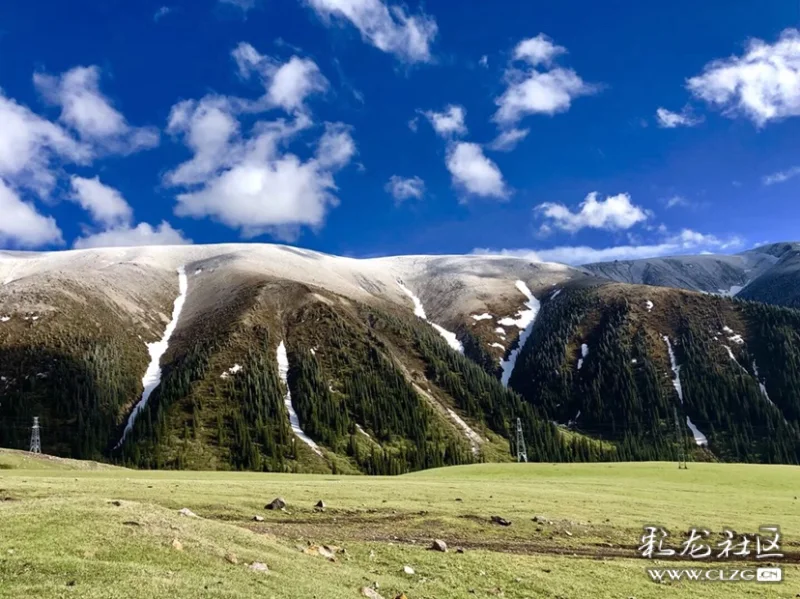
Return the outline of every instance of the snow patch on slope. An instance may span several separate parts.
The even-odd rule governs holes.
[[[2,316],[4,317],[0,317],[0,322],[8,322],[10,319],[10,317],[6,316]]]
[[[773,406],[777,408],[776,404],[770,399],[769,395],[764,382],[760,377],[757,365],[755,360],[753,360],[753,369],[755,377],[759,385],[760,390],[765,399]]]
[[[653,302],[651,300],[647,300],[645,303],[646,308],[648,312],[651,312],[654,306]]]
[[[585,358],[588,356],[589,352],[589,348],[587,344],[582,344],[581,347],[581,357],[578,361],[577,368],[579,370],[581,369]]]
[[[221,375],[221,378],[226,379],[231,375],[235,375],[236,374],[240,371],[242,370],[242,366],[238,364],[234,364],[234,366],[230,368]]]
[[[188,290],[188,281],[184,266],[177,268],[179,279],[179,295],[174,302],[172,318],[165,330],[161,340],[157,342],[147,344],[148,350],[151,360],[142,380],[144,390],[140,400],[130,414],[122,436],[115,448],[119,448],[123,443],[133,427],[137,416],[146,405],[152,392],[157,388],[161,381],[162,371],[160,365],[160,359],[168,349],[169,341],[177,325],[180,314],[183,308]]]
[[[501,361],[502,374],[501,379],[502,384],[507,387],[517,359],[520,352],[524,346],[532,331],[535,320],[540,310],[541,304],[533,295],[527,286],[523,281],[519,280],[515,282],[517,289],[526,296],[527,300],[525,304],[528,309],[518,311],[516,319],[506,318],[500,321],[500,324],[504,324],[508,326],[514,325],[523,330],[519,336],[517,347],[512,350],[507,360]]]
[[[493,315],[486,313],[482,313],[484,314],[476,315],[471,315],[472,318],[477,321],[485,320],[489,319],[493,319]]]
[[[451,419],[463,430],[471,445],[472,454],[477,455],[479,451],[479,446],[483,441],[483,439],[462,419],[451,409],[447,407],[447,411]]]
[[[316,443],[309,437],[305,434],[300,425],[299,418],[293,407],[291,397],[291,392],[288,385],[288,380],[289,362],[285,345],[282,340],[277,349],[277,360],[280,378],[286,388],[286,392],[284,398],[284,403],[288,413],[292,430],[297,437],[306,444],[318,455],[322,458],[322,453]]]
[[[683,394],[680,377],[680,367],[677,363],[676,359],[669,337],[664,334],[663,338],[667,346],[670,360],[671,368],[674,374],[672,382],[675,389],[679,397],[681,404],[683,404]],[[708,445],[708,440],[692,422],[687,414],[686,421],[692,433],[697,446]]]
[[[550,296],[550,300],[554,299],[561,293],[562,289],[558,288],[560,289],[556,289]]]
[[[749,375],[749,373],[738,361],[735,357],[732,351],[731,347],[723,344],[723,346],[726,350],[731,360],[743,371],[747,374]]]
[[[401,290],[412,299],[414,306],[414,314],[418,317],[427,322],[443,337],[451,348],[461,353],[464,351],[463,344],[459,341],[454,333],[449,331],[437,324],[430,322],[427,317],[421,300],[401,281],[397,279],[397,283]]]

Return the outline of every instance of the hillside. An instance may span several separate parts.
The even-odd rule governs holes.
[[[0,254],[0,446],[26,448],[32,416],[41,417],[43,451],[60,456],[108,461],[149,468],[235,469],[386,474],[479,461],[511,461],[517,418],[521,419],[530,460],[543,461],[674,459],[686,444],[695,459],[799,463],[800,312],[672,289],[608,283],[562,265],[477,256],[420,256],[354,260],[284,246],[224,245]],[[674,409],[681,420],[680,438],[675,435]]]
[[[588,264],[583,267],[595,275],[618,282],[679,288],[729,296],[735,296],[778,305],[800,307],[800,242],[788,242],[766,245],[734,255],[710,254],[656,258]]]

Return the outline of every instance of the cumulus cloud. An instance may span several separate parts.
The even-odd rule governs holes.
[[[179,245],[188,244],[192,241],[185,238],[181,231],[173,229],[169,223],[163,221],[155,228],[146,223],[141,223],[135,227],[125,226],[114,227],[95,234],[88,235],[77,239],[74,244],[75,249],[102,247],[123,247],[157,245]]]
[[[127,154],[154,147],[159,144],[159,134],[157,129],[150,127],[132,127],[121,113],[115,109],[99,89],[99,69],[95,66],[89,67],[76,67],[59,76],[36,73],[33,78],[35,86],[47,101],[61,108],[60,121],[77,132],[82,140],[112,153]]]
[[[656,243],[641,245],[628,245],[600,248],[585,246],[564,246],[546,249],[496,249],[482,248],[473,250],[474,254],[512,256],[539,262],[556,262],[573,265],[619,260],[630,260],[691,253],[702,253],[714,250],[728,250],[741,247],[744,243],[742,239],[736,236],[724,238],[700,233],[685,229],[676,235],[670,236]]]
[[[6,97],[0,92],[0,171],[0,175],[17,186],[31,188],[41,195],[48,193],[54,185],[56,177],[51,168],[55,161],[75,162],[83,164],[89,162],[92,155],[91,148],[79,142],[60,126],[40,117],[25,107]]]
[[[91,179],[77,176],[72,176],[70,180],[72,188],[72,193],[68,198],[74,201],[91,214],[93,220],[106,226],[113,226],[129,222],[134,212],[119,191],[100,182],[99,176]]]
[[[485,156],[480,145],[467,142],[458,142],[450,145],[447,151],[446,165],[452,177],[454,186],[470,195],[489,198],[504,199],[508,197],[509,192],[500,170],[494,162]]]
[[[800,175],[800,166],[795,166],[788,169],[770,174],[763,177],[762,182],[765,185],[772,185],[785,182],[799,175]]]
[[[604,200],[598,200],[598,192],[590,192],[580,205],[578,212],[572,212],[566,205],[548,202],[539,205],[535,209],[541,216],[549,221],[546,225],[548,229],[552,227],[569,232],[574,233],[585,228],[612,230],[623,230],[628,229],[648,218],[647,210],[633,204],[629,194],[623,193],[613,196],[609,196]]]
[[[519,142],[526,138],[530,131],[529,129],[512,128],[505,131],[500,132],[496,138],[488,145],[489,149],[496,151],[511,151],[517,146]]]
[[[270,57],[262,55],[250,44],[242,42],[233,50],[232,55],[237,65],[240,75],[247,79],[254,73],[258,75],[265,87],[266,93],[259,101],[253,102],[240,101],[241,108],[256,112],[277,107],[292,112],[304,109],[304,103],[310,95],[328,90],[328,82],[314,61],[293,55],[288,61],[282,64]]]
[[[487,55],[483,55],[479,60],[479,65],[485,68],[488,68],[488,57]]]
[[[23,201],[17,193],[0,178],[0,223],[0,244],[14,246],[22,248],[31,248],[49,244],[62,244],[63,240],[61,231],[52,217],[45,216],[38,212],[34,205]]]
[[[386,185],[385,190],[395,198],[395,203],[399,204],[406,200],[411,198],[420,199],[424,196],[425,190],[425,186],[424,182],[420,177],[416,176],[406,178],[396,175],[392,175]]]
[[[177,196],[176,215],[199,218],[209,216],[230,227],[239,229],[246,238],[272,231],[277,227],[321,226],[329,207],[336,204],[334,174],[349,163],[356,150],[349,128],[339,123],[327,124],[313,157],[304,161],[282,148],[297,134],[313,125],[305,115],[297,115],[292,123],[282,120],[257,122],[250,137],[239,135],[235,116],[230,111],[230,104],[213,97],[174,107],[169,129],[173,133],[182,137],[195,154],[193,158],[167,174],[164,181],[168,184],[186,187],[186,191]]]
[[[425,111],[421,113],[427,118],[437,134],[446,138],[452,136],[467,134],[467,129],[465,123],[466,110],[461,105],[448,105],[443,112],[429,111]]]
[[[366,42],[385,52],[389,53],[406,62],[429,62],[431,58],[430,47],[439,30],[434,19],[422,13],[410,16],[403,7],[396,5],[390,7],[381,0],[305,0],[327,24],[337,20],[346,20],[357,28]]]
[[[687,89],[696,97],[723,111],[728,117],[744,116],[760,127],[770,121],[800,115],[800,31],[791,27],[783,31],[775,43],[771,44],[759,39],[750,39],[742,55],[715,60],[704,66],[703,73],[687,80]]]
[[[569,110],[573,99],[581,96],[593,94],[599,90],[598,86],[584,82],[574,70],[552,66],[552,62],[558,56],[567,52],[565,48],[554,45],[545,34],[540,34],[534,38],[524,40],[517,45],[514,52],[514,60],[524,66],[511,66],[505,73],[507,87],[503,94],[494,101],[498,107],[493,120],[503,127],[510,127],[529,114],[543,114],[552,115]]]
[[[674,128],[682,126],[689,127],[695,126],[703,121],[702,117],[694,117],[686,107],[681,113],[673,112],[659,106],[656,112],[656,116],[659,127],[666,128]]]

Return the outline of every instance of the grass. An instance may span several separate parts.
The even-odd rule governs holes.
[[[800,542],[800,470],[793,467],[693,463],[688,471],[678,471],[674,464],[487,464],[431,470],[394,478],[211,472],[134,471],[65,460],[51,460],[0,450],[0,593],[0,597],[175,598],[207,597],[356,598],[361,587],[377,583],[380,594],[390,599],[403,591],[409,599],[478,597],[533,598],[641,598],[696,597],[705,599],[794,597],[800,590],[800,569],[797,565]],[[678,533],[700,525],[718,533],[725,525],[745,533],[770,523],[781,524],[785,551],[784,584],[650,583],[643,569],[652,564],[634,556],[644,524],[660,524]],[[346,549],[331,563],[308,545],[330,544]],[[464,553],[427,551],[433,537],[464,548]],[[263,506],[278,495],[288,501],[286,512],[266,511]],[[254,573],[245,565],[257,560],[268,564],[270,574]],[[509,528],[489,523],[492,514],[513,521]],[[180,516],[179,508],[189,507],[199,518]],[[312,508],[320,498],[329,506],[322,513]],[[406,564],[416,570],[412,577],[402,572]],[[256,513],[266,521],[253,522]]]

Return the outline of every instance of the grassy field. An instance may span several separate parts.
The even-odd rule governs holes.
[[[796,597],[800,590],[800,470],[794,467],[708,464],[691,464],[689,471],[678,471],[674,464],[489,464],[433,470],[393,478],[208,472],[136,471],[0,450],[0,598],[32,597],[147,598],[258,597],[324,599],[360,597],[362,587],[371,586],[388,599],[404,593],[407,599],[481,597],[530,598],[726,598]],[[678,582],[655,584],[644,573],[654,563],[635,557],[644,524],[658,524],[680,534],[697,525],[718,532],[728,526],[740,532],[755,532],[761,524],[777,524],[783,528],[784,582],[780,584]],[[264,505],[279,495],[287,501],[286,511],[266,511]],[[427,550],[433,538],[444,539],[451,549],[446,553]],[[256,572],[248,567],[253,562],[265,562],[270,572]],[[493,514],[511,521],[511,527],[492,524]],[[333,561],[316,548],[332,545]],[[660,566],[700,565],[661,560]],[[198,518],[179,515],[180,508],[190,508]],[[320,498],[328,505],[324,511],[313,510]]]

